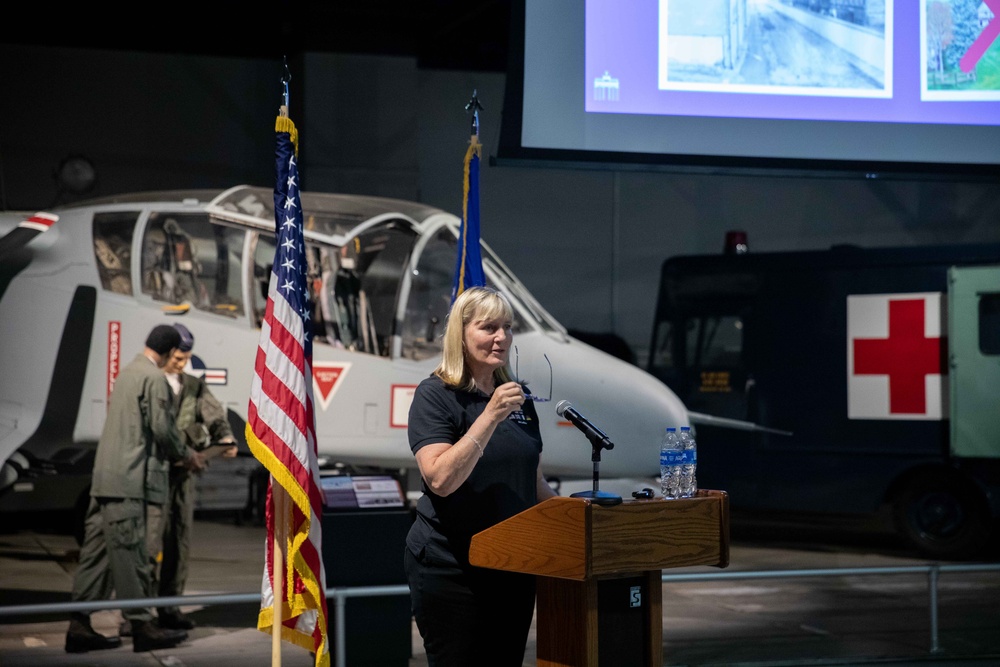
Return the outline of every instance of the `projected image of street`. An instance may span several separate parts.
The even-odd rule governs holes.
[[[812,94],[821,95],[835,94],[867,96],[885,94],[891,44],[886,43],[886,0],[663,0],[662,5],[660,47],[660,88],[664,90],[736,90],[779,93],[785,88],[816,89]]]

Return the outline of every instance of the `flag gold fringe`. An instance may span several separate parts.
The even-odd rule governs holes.
[[[481,158],[482,145],[477,135],[472,135],[464,160],[463,175],[462,233],[461,262],[459,272],[458,288],[456,296],[465,290],[465,275],[468,239],[468,204],[470,185],[470,167],[473,156]]]
[[[294,590],[294,572],[299,572],[306,590],[316,602],[317,621],[323,637],[319,650],[314,647],[312,638],[285,626],[281,627],[282,639],[312,651],[316,650],[316,667],[329,667],[329,642],[327,618],[318,604],[320,598],[319,573],[313,573],[301,554],[301,546],[308,538],[312,515],[312,511],[307,494],[270,448],[257,437],[248,422],[245,431],[245,437],[252,452],[287,493],[289,497],[301,511],[304,517],[303,523],[286,541],[286,579],[287,595],[280,595],[278,591],[272,591],[276,603],[282,603],[282,620],[298,616],[309,609],[303,595],[295,595]],[[266,632],[272,629],[274,616],[272,607],[260,610],[257,629]],[[283,603],[285,596],[290,601],[291,605]]]
[[[286,116],[279,115],[276,118],[275,132],[285,132],[290,134],[291,141],[294,147],[296,155],[298,154],[298,136],[297,129],[293,121]]]

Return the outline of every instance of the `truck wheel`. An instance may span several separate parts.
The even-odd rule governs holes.
[[[962,559],[976,556],[984,549],[989,537],[990,523],[983,503],[970,482],[963,483],[956,478],[922,475],[910,481],[894,502],[894,516],[897,528],[901,535],[923,555],[930,558],[951,559]]]

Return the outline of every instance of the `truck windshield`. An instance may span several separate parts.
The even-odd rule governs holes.
[[[747,419],[748,415],[745,398],[748,376],[743,357],[744,339],[744,319],[738,314],[693,314],[677,315],[670,320],[661,320],[656,326],[649,370],[681,395],[690,409],[728,418]]]

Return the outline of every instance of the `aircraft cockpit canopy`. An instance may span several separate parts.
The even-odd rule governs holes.
[[[306,228],[306,250],[314,342],[384,357],[424,360],[440,355],[443,330],[449,308],[457,247],[455,219],[436,209],[417,203],[369,197],[302,192]],[[263,318],[275,249],[273,191],[240,185],[211,198],[189,197],[150,201],[115,201],[113,207],[95,209],[92,219],[93,249],[101,285],[105,291],[153,301],[160,309],[177,314],[197,312],[259,328]],[[508,294],[515,309],[514,331],[565,332],[486,245],[482,248],[488,283]]]
[[[305,231],[329,237],[343,237],[348,235],[360,224],[388,211],[395,211],[419,222],[440,210],[431,207],[407,201],[365,196],[310,192],[302,191],[300,195],[302,205]],[[262,187],[239,186],[221,194],[210,203],[209,209],[214,217],[245,222],[255,218],[259,225],[273,230],[275,217],[274,210],[273,191]]]

